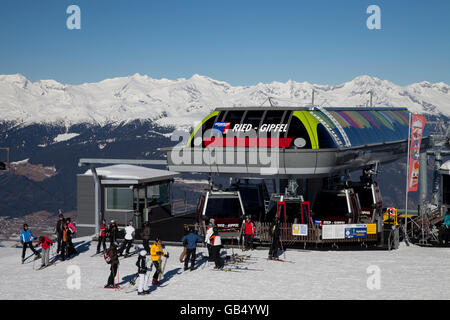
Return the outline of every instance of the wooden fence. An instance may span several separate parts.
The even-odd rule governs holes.
[[[299,243],[349,243],[376,242],[378,239],[377,234],[370,234],[365,238],[337,239],[322,239],[321,235],[321,231],[320,227],[313,225],[308,227],[307,235],[303,236],[293,235],[292,232],[292,223],[281,224],[281,234],[280,239],[284,245],[294,244]],[[256,237],[260,239],[261,242],[266,243],[272,241],[272,237],[269,230],[272,223],[266,222],[256,223],[257,232],[256,233]]]

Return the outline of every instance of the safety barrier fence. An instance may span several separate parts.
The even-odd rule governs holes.
[[[280,240],[286,245],[290,244],[301,243],[350,243],[373,242],[377,242],[377,234],[369,234],[365,237],[361,238],[327,239],[322,239],[322,231],[320,227],[315,225],[309,225],[308,227],[307,234],[302,236],[294,235],[292,231],[293,229],[293,223],[282,223],[280,230]],[[273,223],[267,222],[262,222],[256,224],[256,235],[260,240],[262,242],[272,242],[272,235],[270,229]]]

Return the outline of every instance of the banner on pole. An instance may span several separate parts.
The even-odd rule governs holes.
[[[409,163],[408,188],[408,192],[417,191],[418,186],[419,174],[419,167],[420,147],[422,139],[424,129],[426,121],[425,117],[415,114],[414,114],[412,118],[411,128],[410,145]]]

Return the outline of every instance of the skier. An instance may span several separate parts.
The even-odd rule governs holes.
[[[99,228],[100,232],[98,239],[97,251],[96,252],[98,255],[100,252],[100,247],[103,246],[103,251],[107,250],[106,249],[106,232],[107,228],[106,221],[102,219],[102,223]]]
[[[280,222],[279,218],[276,218],[269,230],[270,230],[270,234],[272,235],[272,242],[269,250],[268,259],[272,260],[278,258],[277,252],[280,247]]]
[[[183,242],[183,250],[180,255],[180,258],[179,256],[180,263],[183,263],[186,256],[187,248],[186,249],[187,243],[185,242]],[[189,228],[188,226],[184,226],[184,228],[183,237],[189,234]]]
[[[68,251],[70,235],[70,231],[66,223],[64,223],[63,226],[63,228],[61,240],[61,246],[60,257],[61,261],[65,261],[67,257],[68,259],[69,257]]]
[[[249,250],[253,250],[253,238],[256,233],[256,228],[254,224],[251,220],[250,216],[247,216],[244,225],[244,251]]]
[[[139,253],[138,259],[136,263],[136,265],[138,268],[139,279],[138,290],[138,295],[140,295],[149,294],[148,283],[148,278],[147,271],[148,271],[146,258],[147,252],[146,250],[141,250]]]
[[[72,254],[73,255],[77,254],[77,252],[72,241],[73,235],[76,231],[76,229],[73,223],[71,222],[71,218],[67,218],[66,221],[67,226],[69,231],[69,235],[67,239],[67,255],[69,258]]]
[[[450,243],[450,209],[448,210],[444,218],[444,227],[442,235],[442,243],[447,245],[447,247]]]
[[[114,242],[110,245],[110,247],[106,256],[109,258],[109,262],[107,262],[111,265],[110,269],[110,273],[107,284],[106,283],[105,288],[118,288],[118,284],[116,283],[115,282],[115,278],[118,272],[119,263],[119,259],[117,253],[117,248],[119,247],[118,243]]]
[[[210,238],[213,234],[214,233],[215,221],[214,219],[211,219],[209,225],[208,225],[205,237],[205,241],[207,245],[208,255],[208,262],[212,262],[213,261],[212,252],[212,247],[210,242]]]
[[[50,248],[53,244],[53,241],[48,238],[45,236],[40,236],[37,244],[36,247],[40,247],[38,246],[42,245],[42,256],[41,269],[45,267],[49,266],[49,258]]]
[[[57,238],[57,254],[59,254],[61,250],[62,234],[63,229],[63,225],[65,222],[64,216],[61,212],[58,217],[58,221],[57,221],[55,229],[55,233]]]
[[[118,234],[119,231],[117,225],[114,220],[111,220],[109,227],[107,230],[107,234],[109,235],[110,245],[117,241]]]
[[[122,256],[123,252],[125,250],[125,246],[126,248],[125,257],[128,257],[131,246],[132,245],[135,232],[135,228],[132,226],[132,222],[130,220],[127,227],[125,227],[125,239],[122,245],[118,254],[120,256]]]
[[[185,236],[180,240],[184,243],[186,243],[186,256],[184,260],[184,271],[188,270],[189,259],[191,261],[191,265],[190,269],[192,272],[195,268],[195,264],[196,252],[197,242],[202,242],[203,240],[200,236],[195,233],[194,232],[192,226],[189,230],[189,234]]]
[[[150,251],[149,240],[150,242],[150,227],[149,222],[145,222],[143,226],[143,230],[142,231],[141,236],[143,243],[144,248],[147,253],[151,252]]]
[[[23,246],[22,255],[22,264],[23,264],[25,260],[25,256],[27,247],[29,247],[36,256],[35,259],[37,259],[41,258],[41,256],[34,248],[32,244],[32,240],[36,238],[35,237],[29,229],[27,224],[24,224],[20,236],[20,241]]]
[[[212,248],[212,256],[215,263],[215,265],[214,269],[219,269],[223,268],[223,265],[222,260],[220,255],[220,251],[222,247],[221,240],[217,227],[214,227],[213,231],[213,235],[210,237],[210,241]]]
[[[158,238],[160,237],[156,237],[154,244],[151,247],[151,259],[156,270],[153,276],[152,283],[154,285],[158,285],[161,283],[158,279],[161,272],[161,261],[162,256],[166,256],[166,259],[170,257],[168,252],[164,253],[163,250],[162,245],[162,241]]]

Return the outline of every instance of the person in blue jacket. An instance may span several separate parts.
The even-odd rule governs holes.
[[[24,224],[20,236],[20,241],[23,246],[22,255],[22,264],[23,264],[25,260],[25,256],[27,247],[29,247],[36,256],[35,259],[37,259],[41,258],[40,254],[35,250],[32,244],[32,240],[36,238],[29,229],[27,224]]]
[[[443,243],[444,241],[446,245],[449,245],[450,243],[450,212],[448,211],[445,216],[444,219],[444,230]]]
[[[191,261],[191,265],[190,269],[191,271],[195,269],[195,264],[196,252],[197,242],[202,242],[203,240],[200,236],[195,233],[194,232],[193,228],[191,227],[188,234],[184,236],[181,240],[186,246],[186,255],[184,261],[184,271],[188,270],[188,265],[190,260]]]

